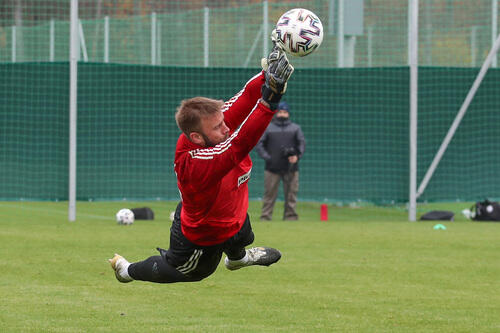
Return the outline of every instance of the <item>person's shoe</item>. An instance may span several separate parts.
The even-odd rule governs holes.
[[[131,282],[133,279],[129,276],[127,271],[130,264],[126,259],[121,256],[117,254],[115,254],[113,258],[108,260],[110,263],[112,268],[115,272],[116,279],[120,282],[125,283]]]
[[[236,270],[248,266],[255,265],[268,266],[280,260],[281,254],[279,250],[273,248],[263,247],[255,247],[253,248],[247,249],[245,257],[239,260],[231,260],[226,257],[225,260],[225,265],[227,269],[232,270]]]

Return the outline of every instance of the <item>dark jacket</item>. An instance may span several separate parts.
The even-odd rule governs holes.
[[[305,139],[300,126],[292,122],[288,119],[282,120],[275,117],[267,128],[263,135],[260,139],[256,147],[259,156],[265,160],[265,169],[271,172],[277,173],[281,173],[298,170],[298,162],[292,165],[288,161],[288,156],[293,155],[297,155],[300,160],[305,150]]]

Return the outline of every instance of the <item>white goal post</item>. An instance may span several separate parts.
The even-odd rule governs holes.
[[[416,161],[414,171],[411,164],[410,169],[410,192],[409,215],[409,221],[415,221],[416,217],[416,201],[424,192],[431,178],[439,163],[467,110],[481,84],[490,66],[493,64],[500,46],[500,35],[498,35],[475,80],[445,137],[433,160],[420,184],[417,191],[414,192],[414,186],[411,185],[416,183]],[[410,160],[416,159],[416,147],[414,150],[410,148]],[[411,125],[410,132],[416,131],[416,118],[414,122],[410,122]],[[410,147],[416,146],[416,136],[410,140]]]
[[[70,12],[71,13],[70,34],[70,85],[69,118],[70,122],[69,127],[69,178],[68,199],[69,203],[68,208],[68,219],[71,222],[76,220],[76,142],[77,138],[76,133],[77,128],[76,124],[77,118],[77,67],[79,52],[79,37],[78,0],[72,0]]]
[[[418,0],[409,0],[409,27],[408,50],[410,73],[410,111],[409,142],[410,158],[409,177],[410,181],[409,186],[409,221],[415,221],[416,217],[416,201],[417,161],[417,140],[418,104],[417,100],[418,92],[418,12]]]

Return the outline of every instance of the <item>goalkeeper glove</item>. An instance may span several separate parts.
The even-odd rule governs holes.
[[[262,99],[269,104],[272,110],[276,109],[282,96],[285,92],[287,87],[287,82],[294,70],[293,66],[289,62],[284,51],[276,44],[267,58],[263,58],[260,62],[265,73],[265,83],[262,87]]]

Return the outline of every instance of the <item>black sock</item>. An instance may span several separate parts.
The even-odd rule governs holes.
[[[229,260],[239,260],[244,258],[246,254],[246,252],[245,248],[241,248],[243,249],[231,250],[232,251],[226,250],[225,252]]]

